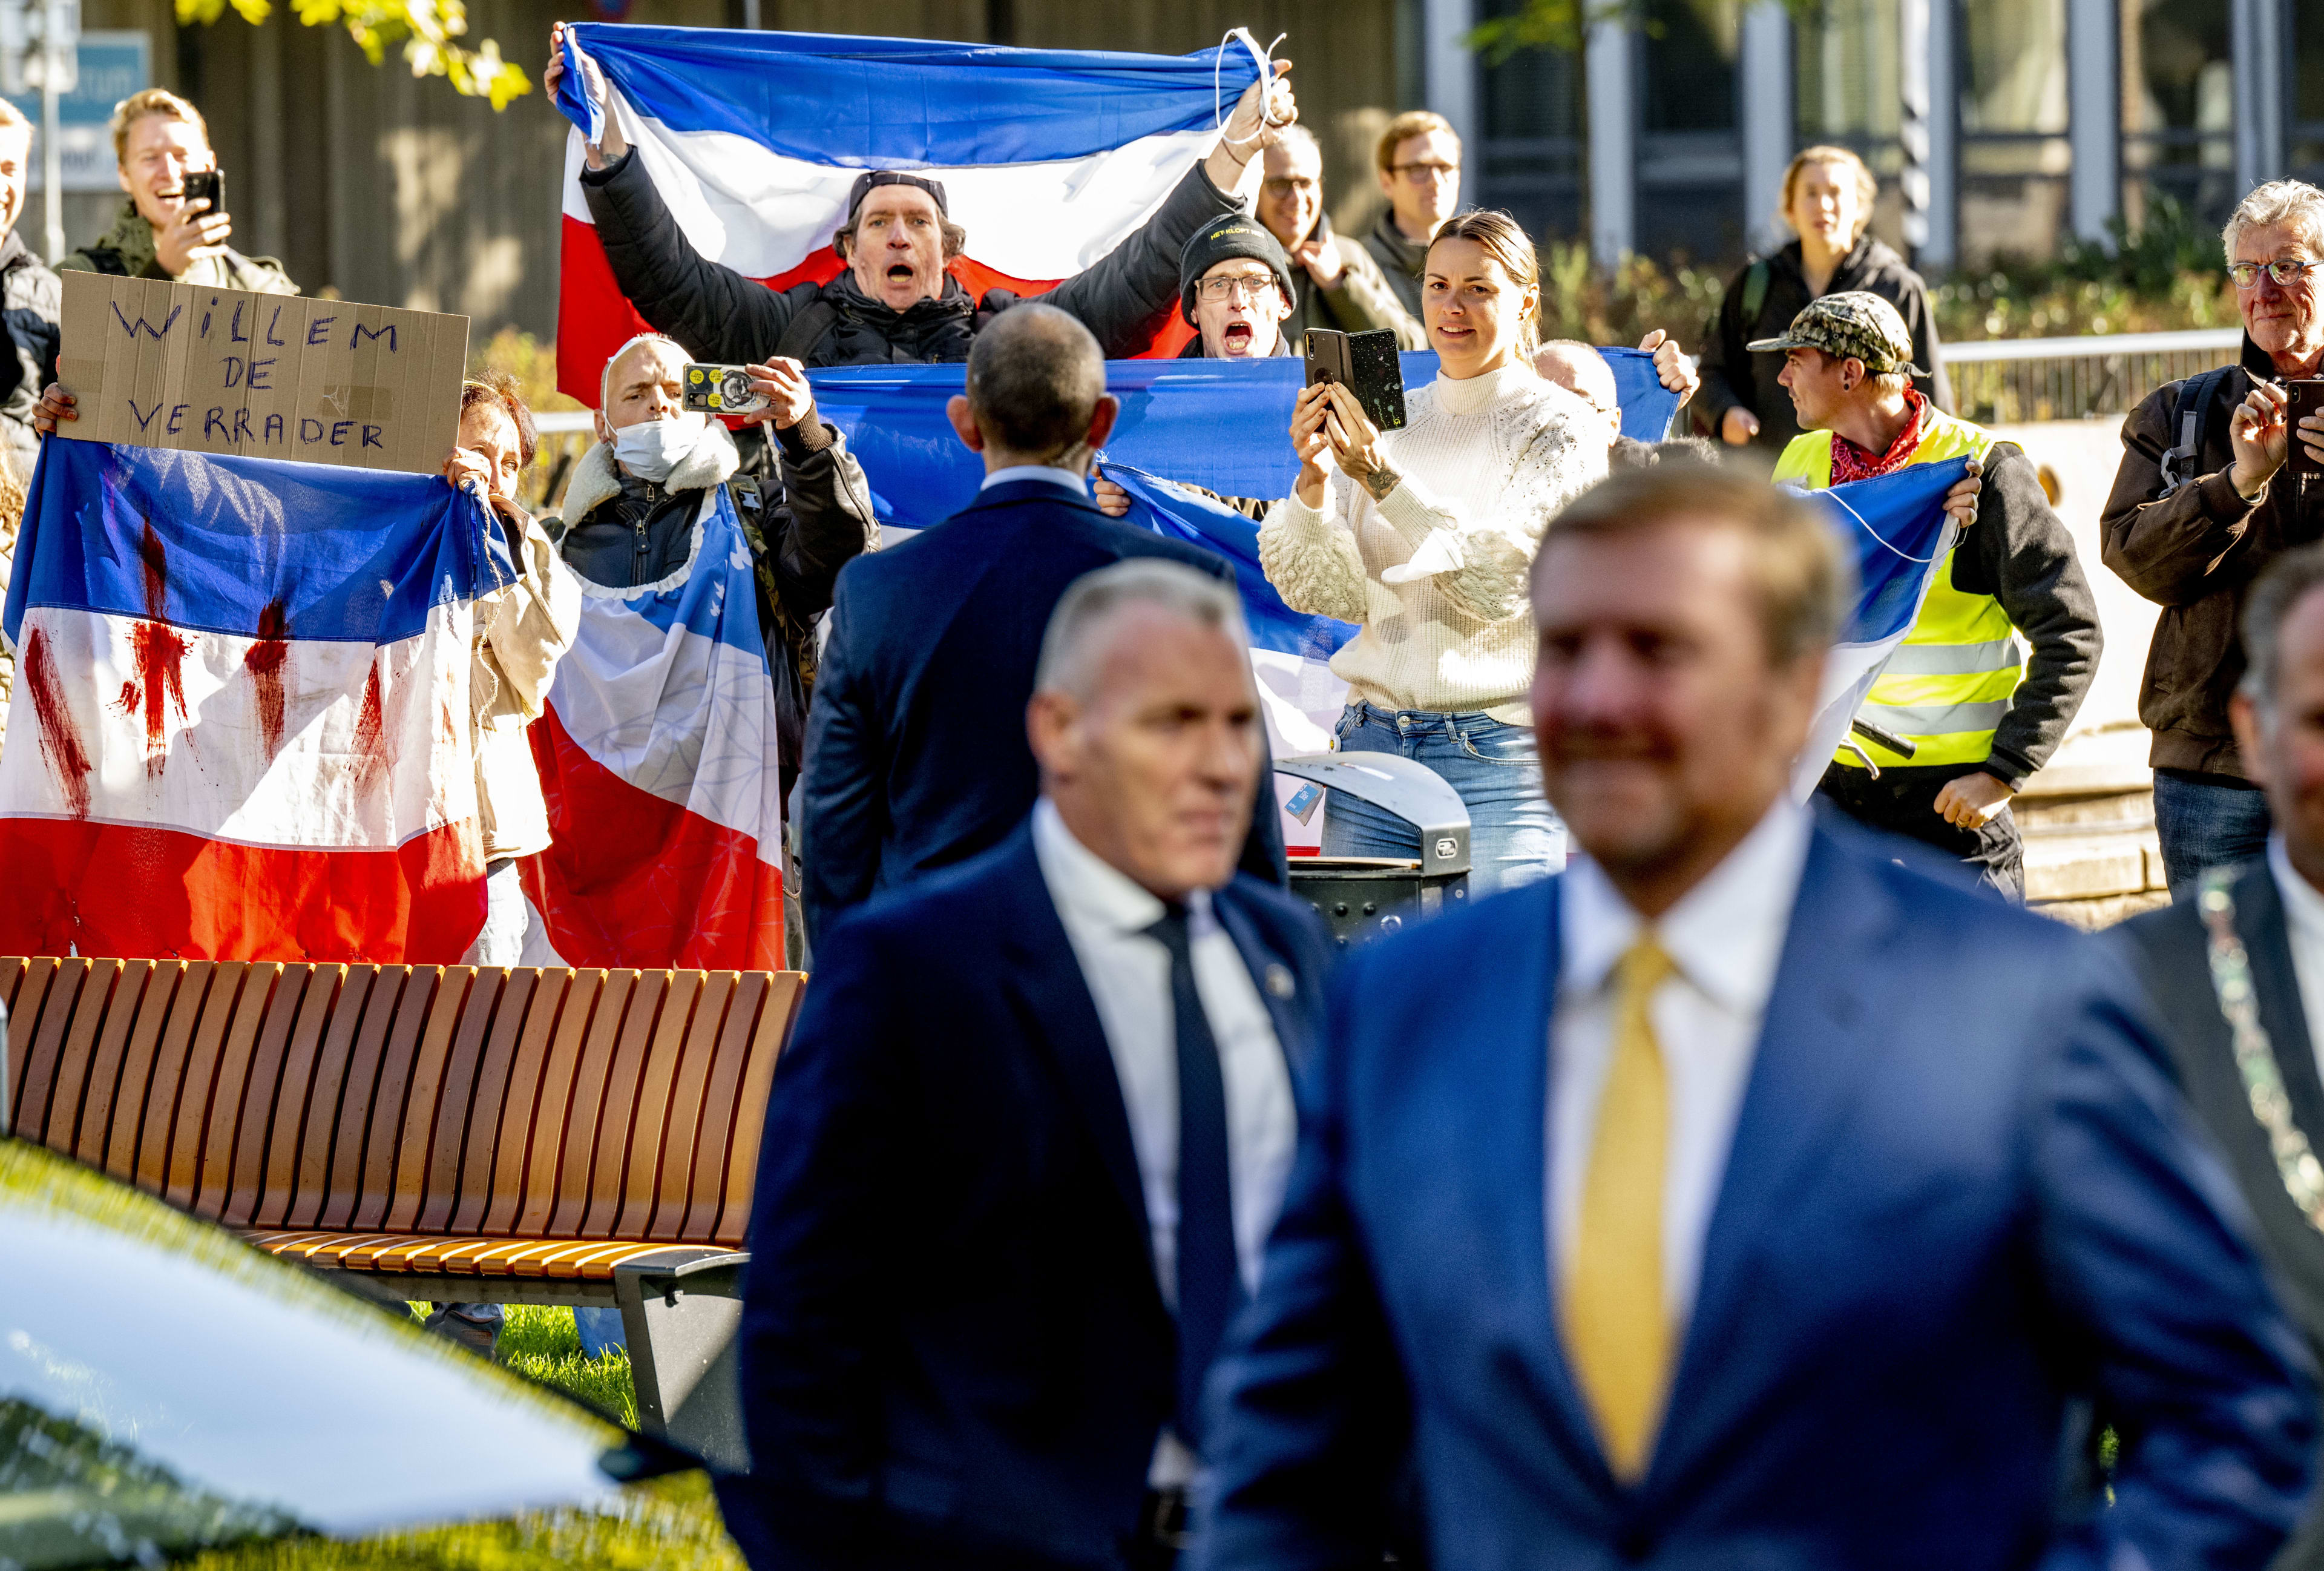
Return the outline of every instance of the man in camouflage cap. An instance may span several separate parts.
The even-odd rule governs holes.
[[[1812,301],[1798,314],[1782,337],[1749,342],[1746,348],[1754,353],[1813,349],[1839,360],[1858,359],[1871,374],[1900,374],[1925,378],[1931,373],[1912,364],[1913,347],[1908,328],[1893,304],[1878,295],[1860,291],[1825,295]]]
[[[1943,848],[1976,869],[1984,881],[2014,898],[2023,897],[2023,841],[2007,804],[2058,747],[2094,676],[2101,644],[2093,596],[2071,541],[2023,449],[1940,411],[1913,385],[1911,336],[1893,304],[1867,291],[1827,294],[1803,308],[1783,336],[1748,346],[1786,356],[1779,384],[1790,392],[1803,434],[1787,445],[1773,477],[1812,488],[1886,475],[1911,465],[1969,458],[1970,474],[1946,504],[1968,527],[1933,575],[1917,622],[1885,667],[1856,717],[1912,744],[1909,757],[1858,736],[1843,745],[1821,782],[1821,792],[1858,819]]]

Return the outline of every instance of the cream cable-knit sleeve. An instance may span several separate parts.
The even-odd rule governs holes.
[[[1499,408],[1494,416],[1498,434],[1518,454],[1508,481],[1488,513],[1472,518],[1434,498],[1425,485],[1408,474],[1378,506],[1379,514],[1413,548],[1408,562],[1382,575],[1390,583],[1429,578],[1457,610],[1482,623],[1497,623],[1526,613],[1529,568],[1550,518],[1605,474],[1604,457],[1578,439],[1572,422],[1534,399]]]
[[[1342,521],[1350,483],[1338,474],[1327,475],[1324,510],[1311,509],[1294,494],[1276,503],[1269,510],[1258,534],[1259,557],[1264,575],[1292,610],[1360,624],[1369,622],[1367,571],[1353,535]]]

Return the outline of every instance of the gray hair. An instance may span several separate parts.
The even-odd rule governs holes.
[[[1300,146],[1314,153],[1320,160],[1323,156],[1320,143],[1307,125],[1295,123],[1278,129],[1274,145],[1286,148]]]
[[[987,439],[1011,454],[1057,460],[1084,440],[1105,387],[1106,368],[1102,351],[1085,325],[1055,306],[1028,301],[1004,311],[973,338],[965,375],[964,392],[973,414]]]
[[[1185,564],[1160,558],[1132,558],[1084,575],[1068,587],[1048,621],[1036,671],[1036,692],[1060,691],[1085,700],[1093,695],[1098,661],[1105,647],[1102,635],[1121,613],[1137,606],[1151,606],[1204,627],[1225,633],[1238,646],[1247,648],[1249,641],[1240,600],[1233,587]]]
[[[2242,619],[2242,642],[2248,666],[2238,686],[2241,692],[2264,712],[2273,713],[2281,669],[2280,641],[2282,624],[2306,596],[2324,586],[2324,544],[2310,544],[2281,554],[2260,573],[2247,598]]]
[[[2258,185],[2236,206],[2222,232],[2225,259],[2230,265],[2236,261],[2235,251],[2242,231],[2247,226],[2290,226],[2301,235],[2311,250],[2324,256],[2324,190],[2298,180],[2278,180]]]

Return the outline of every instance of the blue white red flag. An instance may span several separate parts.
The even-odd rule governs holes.
[[[528,948],[528,964],[704,969],[781,969],[783,963],[780,806],[772,687],[755,598],[752,557],[725,486],[706,491],[687,564],[660,582],[626,590],[586,584],[578,635],[554,670],[546,715],[528,728],[555,838],[549,851],[525,861],[521,875],[553,954]]]
[[[1815,501],[1841,536],[1856,577],[1856,596],[1850,617],[1826,661],[1819,716],[1794,773],[1794,793],[1804,801],[1848,734],[1849,726],[1893,652],[1912,631],[1936,569],[1946,559],[1960,531],[1942,509],[1943,495],[1966,475],[1966,458],[1904,468],[1889,475],[1802,494]]]
[[[1214,131],[1259,73],[1257,51],[1238,42],[1182,57],[1023,49],[924,41],[584,23],[568,26],[558,106],[576,127],[568,139],[563,211],[558,349],[561,389],[594,407],[603,365],[622,342],[646,328],[616,287],[581,190],[584,134],[596,134],[598,112],[580,86],[584,54],[604,74],[613,114],[685,236],[699,254],[776,289],[835,278],[843,265],[830,246],[856,175],[873,167],[918,171],[945,182],[950,218],[966,229],[968,250],[950,269],[973,295],[998,287],[1034,294],[1088,267],[1138,228],[1210,147]],[[1187,335],[1176,318],[1156,352],[1174,353]]]
[[[469,701],[475,600],[516,578],[504,537],[480,504],[435,477],[65,440],[48,441],[35,473],[1,629],[17,652],[18,670],[0,774],[0,953],[149,957],[442,963],[456,961],[480,931],[485,903]]]

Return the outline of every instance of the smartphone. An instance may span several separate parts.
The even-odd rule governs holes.
[[[683,409],[720,415],[741,415],[766,408],[772,401],[751,389],[749,370],[744,366],[689,363],[684,367],[681,401]]]
[[[1306,384],[1340,383],[1351,388],[1372,421],[1380,430],[1401,430],[1406,423],[1405,394],[1396,334],[1387,328],[1351,334],[1332,329],[1310,329],[1305,338]]]
[[[183,177],[181,200],[188,204],[201,199],[207,199],[210,205],[206,210],[206,215],[216,215],[225,212],[223,173],[221,170],[189,172]]]
[[[2287,420],[2291,437],[2287,463],[2290,472],[2301,474],[2324,474],[2324,463],[2314,458],[2300,438],[2299,422],[2304,416],[2324,413],[2324,377],[2287,381],[2282,384],[2288,395]]]

